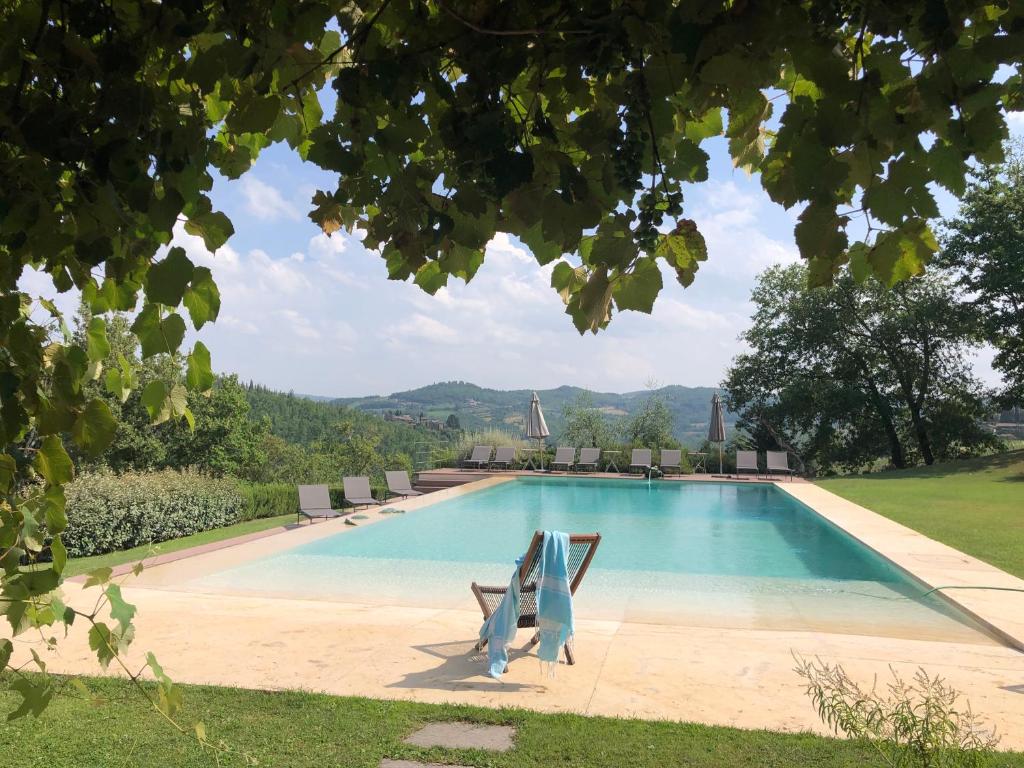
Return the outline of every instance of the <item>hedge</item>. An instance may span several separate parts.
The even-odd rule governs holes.
[[[296,513],[298,506],[298,494],[296,485],[281,483],[239,483],[239,488],[246,501],[245,513],[242,519],[249,520]]]
[[[249,508],[246,496],[235,480],[214,478],[192,471],[165,470],[158,472],[130,472],[119,475],[108,473],[83,474],[65,486],[69,524],[63,538],[70,557],[95,555],[185,536],[234,523],[246,518]]]

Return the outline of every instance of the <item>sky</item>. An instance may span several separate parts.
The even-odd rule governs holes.
[[[597,391],[635,391],[653,385],[716,386],[734,356],[745,349],[739,338],[753,310],[749,298],[757,274],[769,266],[799,260],[792,232],[799,210],[787,211],[770,201],[755,178],[733,168],[722,139],[704,145],[711,157],[709,182],[688,187],[683,214],[695,220],[707,241],[709,256],[689,288],[683,289],[668,270],[651,316],[633,312],[616,313],[609,327],[596,335],[579,336],[550,283],[551,265],[541,268],[521,242],[501,233],[489,244],[484,265],[468,285],[456,278],[432,297],[413,284],[388,280],[383,260],[363,246],[358,237],[340,231],[328,238],[306,216],[316,189],[334,190],[337,177],[302,161],[284,145],[266,149],[251,170],[238,180],[217,179],[212,195],[214,208],[224,211],[234,223],[235,235],[212,255],[198,238],[176,229],[173,243],[182,246],[194,263],[210,266],[222,294],[221,316],[198,335],[211,350],[215,369],[283,391],[336,397],[391,393],[441,381],[460,380],[498,389],[542,389],[571,384]],[[982,349],[973,362],[977,375],[990,386],[1000,380],[990,367],[991,351]],[[35,294],[53,295],[45,276],[26,272],[21,288]],[[940,190],[937,195],[943,214],[954,213],[957,201]],[[1024,133],[1024,112],[1010,115],[1014,135]],[[73,313],[77,298],[64,295],[59,305]]]

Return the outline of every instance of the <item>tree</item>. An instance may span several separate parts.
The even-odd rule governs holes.
[[[653,391],[641,403],[637,410],[624,420],[621,426],[624,440],[629,444],[657,449],[665,447],[675,447],[679,444],[672,436],[674,418],[663,397]]]
[[[450,413],[445,422],[445,429],[452,431],[458,431],[461,429],[460,422],[458,416],[454,413]]]
[[[85,454],[98,455],[115,439],[118,423],[109,405],[83,384],[97,379],[107,346],[104,312],[134,312],[131,330],[141,344],[141,361],[177,352],[187,332],[181,304],[196,331],[217,318],[221,301],[209,269],[193,265],[182,248],[167,248],[179,219],[213,251],[234,231],[209,198],[214,172],[237,179],[272,142],[287,142],[301,157],[340,174],[338,189],[314,195],[311,217],[326,233],[359,227],[385,260],[390,275],[436,292],[451,275],[470,280],[484,259],[484,246],[499,229],[522,238],[541,264],[555,262],[551,280],[580,332],[606,326],[614,309],[649,312],[662,285],[660,261],[688,286],[707,250],[694,222],[682,217],[682,186],[709,176],[702,141],[723,134],[736,164],[757,173],[770,197],[786,207],[807,202],[796,228],[796,240],[815,283],[828,283],[843,264],[891,283],[921,272],[936,245],[924,220],[936,213],[929,182],[961,192],[967,160],[999,160],[1006,131],[1003,111],[1021,104],[1021,78],[995,78],[1002,65],[1015,65],[1023,9],[979,2],[832,3],[821,0],[691,3],[439,2],[250,0],[245,3],[22,0],[0,8],[0,340],[1,457],[0,592],[13,633],[78,617],[95,624],[101,663],[111,663],[131,636],[131,623],[58,610],[52,594],[62,579],[63,484],[74,475],[62,434]],[[83,340],[72,340],[56,306],[18,289],[26,268],[46,273],[60,293],[77,288],[95,315]],[[142,388],[141,401],[154,421],[195,420],[184,390],[155,377]],[[186,358],[185,381],[196,392],[214,385],[208,349],[198,340]],[[53,691],[46,680],[18,679],[26,711],[41,712]],[[120,397],[137,383],[129,367],[105,375],[103,385]],[[876,236],[848,247],[847,226],[862,214]],[[128,615],[114,586],[100,573],[93,578],[118,616]],[[317,92],[328,82],[338,94],[336,112],[324,121]],[[0,640],[0,666],[7,666],[12,644]],[[163,686],[167,678],[154,660],[151,669]],[[919,136],[935,137],[926,151]]]
[[[885,454],[893,466],[902,467],[919,458],[926,464],[989,445],[992,437],[980,425],[987,409],[983,390],[963,361],[976,339],[976,324],[970,308],[962,305],[950,278],[939,274],[913,279],[888,290],[874,282],[859,284],[850,276],[840,277],[832,288],[808,288],[802,265],[770,268],[761,275],[751,297],[756,308],[751,327],[743,336],[752,351],[736,358],[724,381],[730,408],[740,414],[740,425],[764,448],[780,447],[823,469],[863,467]]]
[[[956,217],[944,223],[940,262],[956,271],[960,284],[979,313],[985,332],[985,339],[997,349],[993,365],[1005,376],[1006,388],[1002,398],[1008,403],[1020,403],[1024,397],[1024,147],[1018,142],[1010,146],[1005,163],[981,166],[963,198]]]
[[[562,439],[566,444],[579,447],[601,447],[609,444],[611,436],[611,428],[603,412],[593,405],[593,399],[589,392],[580,392],[574,402],[564,404],[562,410]]]

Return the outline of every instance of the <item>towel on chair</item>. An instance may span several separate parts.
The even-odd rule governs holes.
[[[545,530],[537,574],[537,620],[539,639],[538,656],[549,675],[554,675],[559,653],[565,644],[570,643],[574,632],[574,621],[571,591],[568,575],[569,534]],[[525,554],[517,559],[516,568],[508,588],[497,609],[484,621],[479,634],[480,639],[488,642],[489,676],[500,680],[508,664],[508,647],[514,640],[518,626],[521,600],[520,569],[525,559]]]
[[[565,533],[554,531],[545,531],[539,568],[537,595],[539,642],[538,655],[549,675],[553,677],[560,651],[567,643],[571,643],[574,632],[574,619],[572,597],[568,573],[568,558],[569,536]]]

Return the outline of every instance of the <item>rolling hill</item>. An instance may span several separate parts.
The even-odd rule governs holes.
[[[380,414],[389,411],[442,420],[455,413],[464,429],[495,427],[518,432],[522,430],[532,390],[498,390],[485,388],[466,382],[452,380],[385,396],[372,396],[335,399],[334,403]],[[707,435],[711,399],[716,389],[709,387],[666,386],[652,391],[664,399],[674,417],[674,432],[676,437],[689,447],[699,445]],[[537,390],[551,434],[556,437],[562,431],[562,406],[574,402],[584,390],[577,387],[563,386],[555,389]],[[611,417],[621,417],[632,413],[652,390],[622,393],[589,392],[593,403]],[[735,421],[735,417],[727,412],[726,421],[729,426]]]

